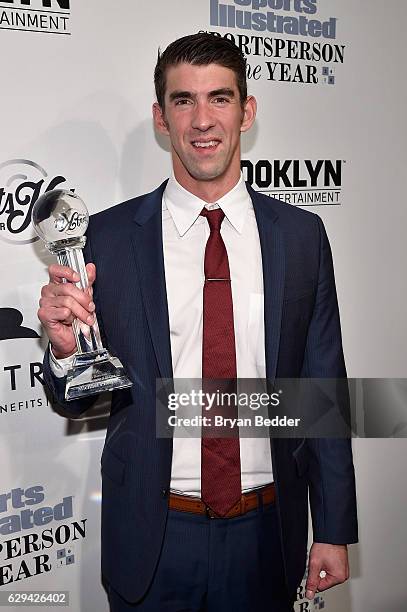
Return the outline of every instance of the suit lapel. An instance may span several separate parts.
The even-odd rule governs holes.
[[[150,333],[161,378],[173,378],[170,338],[169,322],[164,263],[162,233],[162,195],[166,185],[166,181],[158,189],[144,197],[140,202],[136,213],[132,238],[141,286],[142,295]]]
[[[266,366],[266,375],[269,380],[274,381],[276,375],[280,336],[285,274],[285,262],[284,239],[282,231],[278,223],[278,216],[265,196],[261,196],[248,185],[248,190],[253,202],[259,234],[262,256],[264,292],[264,311]]]

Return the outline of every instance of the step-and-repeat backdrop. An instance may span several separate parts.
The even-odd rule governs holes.
[[[50,258],[30,226],[32,206],[40,194],[57,186],[77,191],[92,213],[154,188],[170,173],[169,145],[152,131],[151,106],[154,99],[152,76],[158,49],[177,37],[202,30],[231,38],[248,57],[249,90],[259,100],[258,122],[243,140],[242,166],[245,177],[258,190],[283,200],[287,206],[301,206],[318,213],[324,220],[333,248],[348,370],[352,377],[406,377],[406,305],[405,244],[406,218],[404,197],[406,96],[404,54],[405,2],[401,0],[385,3],[378,0],[158,0],[147,2],[100,0],[4,0],[0,2],[1,105],[0,160],[0,590],[69,590],[71,612],[101,612],[108,609],[100,578],[100,458],[109,406],[108,397],[80,421],[70,421],[57,414],[44,393],[41,360],[46,342],[36,316],[40,287],[44,284]],[[300,588],[296,611],[402,612],[407,600],[405,577],[407,537],[404,521],[407,496],[404,440],[354,440],[361,542],[349,548],[352,580],[308,602]]]

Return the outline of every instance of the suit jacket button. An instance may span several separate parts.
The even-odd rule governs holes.
[[[168,488],[163,488],[161,491],[162,497],[165,498],[168,496]]]

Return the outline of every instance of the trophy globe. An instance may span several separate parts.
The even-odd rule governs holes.
[[[41,239],[45,242],[48,249],[52,252],[58,251],[58,248],[69,246],[84,246],[86,239],[84,235],[88,226],[89,220],[89,215],[86,207],[82,199],[77,195],[70,191],[60,190],[56,189],[45,193],[36,202],[33,208],[32,215],[32,220],[35,230]]]
[[[47,192],[38,198],[33,207],[32,214],[32,223],[37,234],[44,242],[47,249],[56,256],[60,265],[67,266],[76,271],[81,279],[75,285],[84,291],[89,293],[89,285],[83,253],[86,242],[85,234],[89,221],[89,214],[83,200],[71,191],[56,189]],[[77,319],[74,320],[72,326],[76,341],[77,349],[72,365],[67,374],[65,393],[65,400],[71,400],[105,391],[129,387],[133,385],[125,374],[123,367],[119,359],[113,356],[103,347],[96,317],[94,323],[89,325]]]

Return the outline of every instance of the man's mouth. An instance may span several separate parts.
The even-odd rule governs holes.
[[[201,149],[212,150],[216,148],[220,141],[218,140],[210,140],[204,141],[200,140],[196,140],[191,143],[195,148]]]

